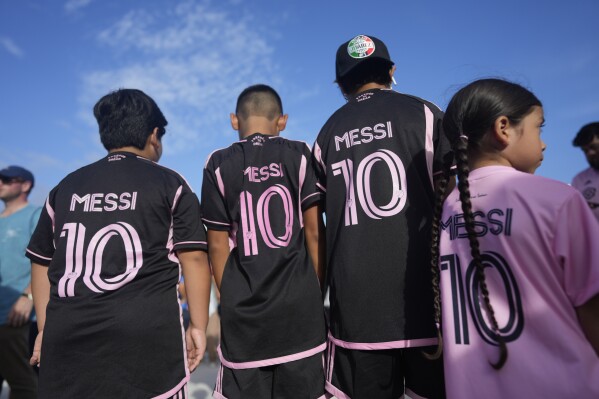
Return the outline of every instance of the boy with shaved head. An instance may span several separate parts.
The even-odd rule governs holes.
[[[324,378],[322,353],[326,347],[324,313],[320,285],[324,272],[324,238],[320,204],[321,196],[317,190],[309,147],[304,143],[279,137],[287,122],[279,95],[268,85],[255,85],[245,89],[238,98],[236,112],[230,115],[232,127],[239,132],[239,141],[210,155],[205,165],[202,192],[203,220],[208,229],[208,247],[215,280],[221,294],[222,340],[219,355],[222,363],[214,394],[214,398],[324,398]]]

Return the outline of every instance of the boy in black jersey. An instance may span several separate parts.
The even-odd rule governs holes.
[[[444,396],[442,362],[425,360],[422,351],[437,342],[433,314],[433,300],[430,269],[431,220],[434,201],[434,176],[439,173],[449,146],[441,131],[442,112],[430,102],[390,90],[395,67],[383,42],[371,36],[360,35],[338,47],[336,59],[336,80],[348,102],[331,116],[319,133],[313,151],[320,186],[324,195],[327,226],[327,271],[331,305],[327,381],[327,391],[337,397],[395,399],[406,393],[412,397],[438,398]]]
[[[304,143],[279,137],[287,122],[278,93],[265,84],[247,87],[239,96],[235,113],[231,115],[232,128],[239,131],[240,141],[211,154],[205,165],[202,192],[203,220],[208,229],[209,253],[216,283],[221,292],[221,345],[219,353],[222,365],[214,393],[215,398],[308,398],[324,398],[323,352],[326,346],[323,303],[319,283],[324,272],[323,226],[319,204],[321,196],[317,189],[309,147]]]
[[[109,152],[107,156],[68,175],[50,193],[26,252],[32,263],[32,286],[39,331],[31,363],[40,365],[39,398],[184,398],[190,374],[200,362],[205,349],[210,285],[210,273],[206,252],[206,236],[201,220],[199,200],[180,174],[157,164],[162,152],[162,140],[167,122],[154,100],[139,90],[122,89],[102,97],[94,107],[102,143]],[[177,286],[182,269],[185,278],[191,321],[186,334],[183,329]]]

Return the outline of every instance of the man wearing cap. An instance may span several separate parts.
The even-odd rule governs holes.
[[[391,90],[395,68],[385,44],[373,36],[359,35],[341,45],[336,54],[336,81],[347,102],[329,118],[318,135],[313,151],[320,187],[326,197],[328,283],[331,301],[327,385],[328,392],[340,398],[397,398],[407,393],[412,398],[443,398],[444,392],[442,361],[425,359],[422,352],[434,352],[438,340],[434,323],[430,247],[435,175],[440,172],[445,161],[450,162],[449,145],[441,131],[442,112],[430,102]]]
[[[31,273],[31,265],[24,253],[40,214],[40,208],[28,203],[28,196],[34,186],[34,178],[31,172],[19,166],[8,166],[0,171],[0,198],[4,203],[4,208],[0,214],[0,360],[0,373],[11,388],[11,398],[35,398],[37,389],[37,377],[29,364],[29,331],[31,323],[33,304],[30,285]]]

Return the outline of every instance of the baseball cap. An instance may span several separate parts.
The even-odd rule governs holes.
[[[376,59],[387,61],[391,65],[395,64],[391,60],[387,47],[382,41],[375,37],[363,35],[359,35],[344,43],[338,48],[336,56],[336,77],[339,78],[344,76],[358,65],[367,60]]]
[[[34,177],[31,172],[24,168],[19,166],[12,165],[0,170],[0,177],[11,178],[20,178],[26,181],[31,181],[33,186],[34,181]]]

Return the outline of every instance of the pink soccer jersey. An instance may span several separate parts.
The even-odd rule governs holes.
[[[472,171],[469,180],[475,223],[492,304],[503,337],[508,349],[508,359],[502,369],[496,370],[489,364],[498,360],[499,348],[483,303],[471,256],[459,194],[456,188],[448,197],[443,208],[440,259],[446,389],[448,398],[599,398],[599,359],[582,331],[575,309],[599,293],[599,248],[596,244],[599,228],[583,198],[576,190],[560,182],[520,172],[505,166],[489,166]]]
[[[599,170],[589,167],[575,176],[571,185],[581,192],[599,222]]]

